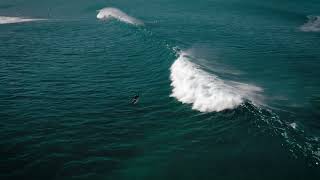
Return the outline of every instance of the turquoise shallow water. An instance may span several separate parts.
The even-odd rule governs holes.
[[[274,1],[204,0],[198,2],[181,0],[121,1],[45,1],[1,0],[0,6],[0,179],[191,179],[318,179],[320,175],[320,124],[319,120],[320,96],[319,72],[320,46],[320,3],[316,1]],[[114,17],[106,20],[97,19],[98,10],[106,7],[113,7],[118,9],[99,11],[105,15],[109,13]],[[138,104],[130,105],[130,98],[139,91],[141,97]],[[29,22],[20,22],[27,17]]]

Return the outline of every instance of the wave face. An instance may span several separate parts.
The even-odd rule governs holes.
[[[171,97],[174,97],[183,103],[192,104],[192,108],[199,111],[204,112],[217,112],[222,111],[228,109],[233,109],[237,107],[243,103],[247,100],[252,102],[255,104],[261,104],[259,92],[263,91],[261,88],[248,84],[231,81],[222,80],[218,76],[214,75],[202,70],[200,66],[192,62],[192,55],[186,52],[181,52],[177,60],[172,64],[171,69],[171,73],[170,77],[172,82],[171,85],[173,87]]]
[[[108,8],[104,8],[98,11],[97,17],[98,19],[107,20],[113,18],[114,18],[120,21],[130,24],[139,25],[143,25],[144,23],[142,21],[130,16],[118,9],[117,8],[107,7]]]
[[[28,22],[35,21],[46,20],[44,19],[34,19],[30,18],[16,17],[12,17],[0,16],[0,24],[8,24],[19,23]]]
[[[304,24],[304,25],[300,27],[300,30],[306,32],[320,32],[320,16],[308,16],[308,22]]]

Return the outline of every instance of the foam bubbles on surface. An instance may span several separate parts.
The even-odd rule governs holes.
[[[117,19],[118,20],[129,24],[138,25],[143,25],[144,23],[140,20],[135,18],[128,15],[122,11],[116,8],[108,7],[106,8],[104,8],[98,11],[97,17],[98,19],[107,20],[113,18]]]
[[[18,17],[14,17],[0,16],[0,24],[8,24],[19,23],[28,22],[35,21],[46,20],[44,19],[38,19],[28,18]]]
[[[290,124],[289,125],[294,129],[296,129],[297,128],[297,124],[294,122]]]
[[[304,25],[300,27],[300,30],[306,32],[320,32],[320,16],[308,16],[308,22],[304,24]]]
[[[181,52],[178,58],[172,65],[170,69],[171,73],[170,78],[172,82],[171,85],[173,87],[171,96],[183,103],[192,104],[192,109],[194,109],[203,112],[217,112],[222,111],[228,109],[233,109],[237,107],[243,103],[247,100],[252,102],[255,104],[260,104],[259,97],[262,96],[258,94],[263,91],[260,87],[238,82],[224,80],[213,74],[211,74],[205,71],[198,65],[192,62],[192,54],[185,52]]]

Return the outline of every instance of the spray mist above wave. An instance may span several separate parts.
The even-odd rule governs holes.
[[[301,31],[308,32],[320,32],[320,16],[308,16],[308,22],[301,26],[300,29]]]
[[[192,104],[192,108],[201,112],[217,112],[222,111],[228,109],[233,109],[237,107],[246,101],[250,101],[256,104],[262,104],[259,99],[263,98],[258,94],[263,91],[260,87],[238,82],[222,80],[218,76],[214,75],[202,70],[200,66],[192,62],[192,55],[187,52],[181,52],[178,58],[172,65],[170,69],[171,73],[170,78],[172,82],[171,85],[173,87],[171,97],[174,97],[183,103]]]
[[[106,20],[113,18],[114,18],[120,21],[131,24],[136,25],[143,25],[144,23],[140,20],[130,16],[118,9],[116,8],[109,7],[98,10],[97,18],[99,19]]]
[[[0,16],[0,24],[6,24],[21,23],[35,21],[47,20],[45,19],[40,19],[30,18],[18,17],[14,17]]]

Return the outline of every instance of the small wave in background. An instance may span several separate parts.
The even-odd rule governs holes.
[[[237,107],[243,103],[249,101],[255,104],[262,104],[261,98],[263,97],[259,94],[263,91],[262,88],[252,85],[239,82],[231,81],[224,80],[215,75],[202,70],[200,66],[192,62],[192,54],[184,51],[180,53],[180,54],[177,60],[172,64],[171,69],[171,73],[170,77],[172,82],[171,85],[173,87],[171,96],[176,98],[183,103],[192,104],[192,108],[199,111],[204,112],[217,112],[222,111],[228,109],[233,109]]]
[[[308,22],[301,26],[300,29],[301,31],[308,32],[320,32],[320,16],[308,16]]]
[[[136,25],[143,25],[144,23],[140,20],[135,18],[128,15],[122,11],[116,8],[108,7],[100,10],[98,10],[97,18],[103,20],[108,20],[113,18],[126,23]]]
[[[0,24],[6,24],[21,23],[27,22],[38,21],[47,20],[45,19],[30,18],[18,17],[14,17],[0,16]]]

